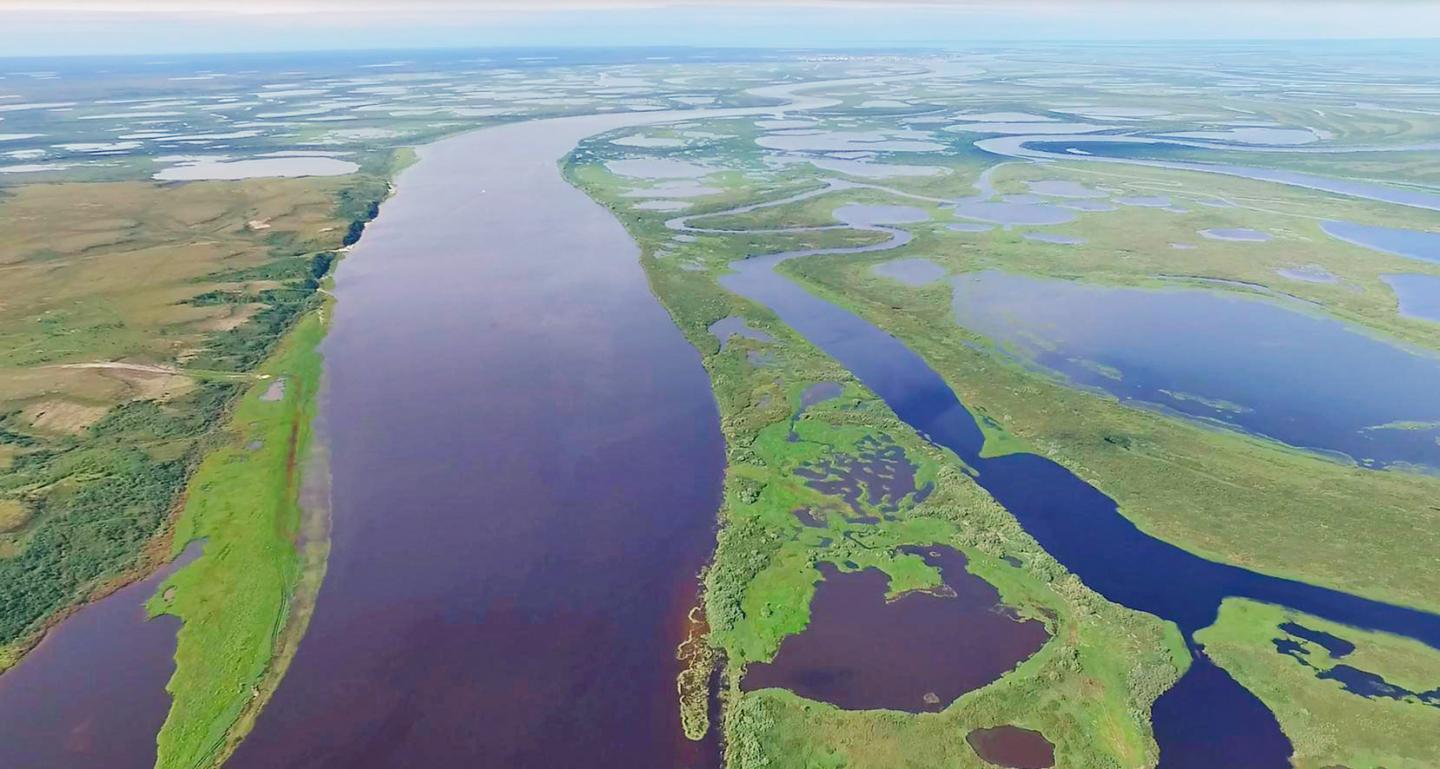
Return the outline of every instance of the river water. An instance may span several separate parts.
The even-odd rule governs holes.
[[[613,129],[680,120],[772,114],[837,105],[838,100],[797,96],[804,89],[876,83],[873,78],[764,86],[748,92],[782,106],[581,116],[507,125],[465,134],[421,148],[418,162],[397,179],[397,192],[337,272],[335,314],[324,346],[326,393],[321,406],[330,444],[333,524],[329,569],[306,637],[280,689],[227,767],[506,766],[686,767],[716,764],[715,741],[695,743],[682,738],[676,693],[676,647],[686,636],[700,571],[713,547],[725,455],[715,405],[701,360],[651,294],[633,241],[613,215],[564,181],[557,164],[582,138]],[[154,737],[169,705],[163,687],[172,667],[174,623],[144,621],[137,604],[148,594],[139,584],[99,603],[64,625],[0,685],[0,718],[18,736],[0,743],[0,767],[21,769],[88,766],[59,756],[95,749],[107,769],[153,765]]]
[[[682,766],[705,759],[680,737],[673,657],[711,545],[724,459],[716,412],[698,355],[651,296],[634,243],[613,216],[564,181],[555,164],[580,138],[624,122],[622,117],[521,124],[478,132],[428,146],[337,275],[335,318],[325,346],[334,512],[332,557],[309,632],[285,681],[230,767],[559,766]]]
[[[624,127],[687,119],[773,113],[837,103],[794,96],[800,89],[853,83],[844,80],[754,89],[752,95],[786,100],[788,106],[560,118],[485,129],[426,146],[337,274],[335,318],[325,346],[334,518],[331,560],[310,629],[283,684],[228,767],[265,769],[424,766],[680,768],[715,764],[714,742],[687,742],[679,729],[675,655],[712,546],[725,458],[716,409],[700,358],[651,294],[635,243],[612,214],[563,180],[557,163],[585,137]]]
[[[491,128],[427,146],[337,275],[338,305],[325,346],[334,521],[330,566],[309,631],[285,680],[231,767],[555,766],[678,767],[712,764],[712,745],[680,738],[673,656],[711,546],[724,457],[715,408],[699,358],[651,296],[633,242],[612,215],[563,181],[556,162],[585,136],[626,126],[784,111],[766,108],[566,118]],[[1029,454],[982,461],[975,422],[939,377],[901,343],[773,273],[782,256],[746,261],[728,286],[769,306],[870,385],[908,422],[980,470],[980,481],[1056,557],[1104,596],[1177,622],[1188,633],[1211,622],[1221,595],[1248,595],[1364,627],[1387,629],[1440,645],[1440,618],[1201,560],[1137,531],[1104,496],[1052,462]],[[2,680],[0,710],[9,715],[35,699],[9,691],[63,693],[82,663],[127,675],[84,713],[63,707],[23,722],[37,734],[106,734],[107,767],[146,766],[152,754],[174,634],[165,624],[143,624],[117,595],[67,626],[32,657]],[[1282,766],[1289,746],[1259,702],[1204,659],[1155,707],[1165,767]],[[14,757],[13,744],[0,746],[6,767],[84,765]],[[799,85],[755,90],[755,95],[792,98]],[[834,103],[799,99],[791,111]]]
[[[11,769],[148,769],[154,764],[155,734],[162,724],[170,701],[164,685],[174,668],[172,658],[179,621],[167,615],[147,621],[143,604],[169,575],[201,554],[201,545],[195,542],[173,561],[145,579],[129,585],[94,603],[82,607],[57,627],[14,668],[0,677],[0,766]]]

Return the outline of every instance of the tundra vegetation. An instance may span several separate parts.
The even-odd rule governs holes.
[[[13,225],[0,249],[8,279],[0,331],[6,342],[0,379],[5,467],[0,479],[6,514],[0,577],[8,596],[0,620],[6,663],[11,665],[68,607],[103,594],[198,541],[205,552],[171,578],[150,608],[182,617],[171,715],[160,735],[158,765],[193,767],[218,760],[235,728],[279,679],[273,655],[292,651],[291,606],[302,578],[317,584],[320,557],[299,552],[297,486],[320,370],[315,347],[323,333],[321,286],[349,232],[359,232],[385,193],[388,170],[333,179],[270,179],[172,184],[113,182],[26,185],[12,189],[0,203],[0,216]],[[275,402],[260,398],[273,388],[284,396]]]
[[[678,124],[662,130],[703,139],[636,144],[623,131],[584,142],[565,164],[571,180],[619,216],[639,242],[653,289],[702,356],[719,402],[729,459],[717,551],[704,583],[710,644],[723,660],[724,735],[729,766],[886,766],[900,763],[981,765],[963,740],[969,729],[1008,723],[1038,730],[1055,744],[1059,766],[1146,765],[1154,762],[1148,707],[1186,667],[1187,653],[1174,629],[1101,599],[1049,558],[969,476],[958,459],[917,436],[855,379],[766,310],[726,291],[718,282],[732,262],[756,254],[875,245],[890,235],[845,224],[834,212],[848,204],[914,207],[931,220],[902,226],[911,240],[896,250],[793,258],[779,272],[898,337],[940,373],[974,414],[986,435],[985,456],[1024,452],[1046,455],[1109,495],[1145,532],[1213,560],[1431,611],[1437,610],[1434,551],[1436,476],[1406,465],[1381,470],[1168,411],[1142,408],[1065,380],[1014,350],[956,324],[950,277],[990,269],[1105,286],[1191,289],[1276,303],[1333,319],[1424,356],[1440,352],[1433,322],[1397,311],[1390,273],[1440,274],[1438,265],[1345,242],[1325,234],[1324,221],[1339,220],[1423,231],[1434,226],[1433,215],[1421,210],[1230,176],[1093,162],[1016,163],[975,151],[973,139],[1004,126],[943,133],[922,109],[946,102],[945,87],[923,80],[889,88],[910,105],[862,111],[851,94],[835,93],[845,104],[790,122],[729,118]],[[786,638],[805,631],[822,564],[884,570],[892,598],[934,585],[937,577],[899,549],[911,544],[952,544],[966,553],[971,571],[998,587],[1004,602],[1046,622],[1053,638],[1003,678],[933,712],[847,711],[779,689],[742,690],[745,665],[772,660]],[[1275,710],[1303,765],[1382,765],[1315,747],[1318,733],[1334,736],[1334,719],[1377,715],[1376,702],[1320,681],[1309,688],[1337,699],[1309,714],[1271,703],[1286,689],[1277,671],[1300,665],[1250,635],[1248,647],[1211,655]],[[868,507],[848,512],[805,482],[816,457],[857,456],[875,435],[895,440],[935,492],[888,513]],[[1423,181],[1432,164],[1405,165],[1406,152],[1330,155],[1262,153],[1268,165],[1304,172]],[[1425,118],[1368,115],[1327,119],[1322,134],[1340,141],[1399,141],[1435,131]],[[979,199],[1062,211],[1055,222],[983,221],[967,203]],[[617,172],[615,161],[639,158],[674,160],[702,169],[684,183]],[[942,279],[908,284],[875,271],[878,265],[917,257],[938,267]],[[1202,232],[1244,228],[1267,234],[1263,243],[1206,238]],[[840,382],[843,394],[814,405],[803,402],[807,387]],[[1418,644],[1411,655],[1418,682],[1440,670]],[[1426,762],[1424,751],[1406,744],[1376,760],[1387,761]],[[1171,397],[1221,410],[1245,407],[1178,391]],[[1207,638],[1242,623],[1229,603]],[[1279,122],[1296,117],[1280,104],[1267,114]],[[1162,115],[1146,130],[1181,129]],[[1412,716],[1429,717],[1425,705],[1407,701]],[[1025,236],[1063,235],[1064,244]]]
[[[732,245],[711,237],[685,261],[656,254],[674,246],[662,218],[629,214],[624,183],[605,170],[595,141],[574,154],[568,167],[573,181],[614,208],[645,248],[642,258],[656,292],[682,330],[702,353],[719,404],[729,459],[717,551],[705,578],[705,608],[710,644],[724,659],[724,733],[730,766],[886,766],[908,761],[983,766],[964,738],[970,729],[1011,723],[1040,731],[1056,744],[1056,756],[1067,766],[1153,764],[1157,755],[1148,721],[1150,705],[1183,671],[1190,660],[1174,627],[1103,600],[1047,555],[970,477],[959,459],[922,439],[851,375],[764,309],[728,293],[716,280],[729,260],[744,257],[748,236],[736,236]],[[1040,650],[994,684],[966,693],[936,713],[843,710],[778,689],[741,690],[746,664],[772,660],[786,637],[805,631],[822,563],[843,573],[871,567],[887,573],[891,598],[938,586],[940,574],[903,547],[947,544],[966,553],[969,571],[990,583],[1019,615],[1043,621],[1052,637]],[[861,457],[876,438],[894,442],[915,465],[914,488],[933,487],[933,492],[890,499],[872,485],[854,507],[809,483],[818,460]],[[767,238],[766,248],[848,245],[857,233],[825,231]],[[718,339],[709,328],[727,317],[742,320],[750,332]],[[806,389],[828,382],[840,384],[839,396],[805,404]],[[738,173],[720,196],[739,201]],[[691,714],[704,709],[702,700],[686,703]]]

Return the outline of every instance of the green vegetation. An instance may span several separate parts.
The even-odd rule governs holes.
[[[172,614],[183,620],[177,643],[175,673],[167,687],[173,698],[170,716],[159,734],[157,768],[214,767],[227,756],[250,726],[279,679],[272,660],[279,652],[294,653],[281,642],[299,637],[285,632],[292,615],[290,608],[306,562],[314,569],[318,563],[301,552],[300,465],[311,440],[311,425],[321,372],[321,359],[316,349],[326,330],[317,313],[310,313],[301,321],[272,360],[258,370],[266,377],[251,387],[236,406],[221,446],[210,453],[193,476],[173,538],[176,554],[190,542],[202,541],[205,553],[167,580],[147,606],[152,614]],[[285,383],[281,400],[261,400],[275,379]]]
[[[921,439],[852,376],[766,311],[725,291],[715,279],[753,244],[751,236],[704,236],[686,249],[687,258],[657,255],[675,247],[660,217],[638,217],[625,210],[624,186],[595,163],[603,155],[597,139],[580,148],[566,168],[572,180],[616,210],[645,249],[642,260],[656,292],[686,336],[701,352],[719,405],[729,460],[716,554],[704,582],[710,645],[724,655],[726,764],[733,767],[772,767],[937,765],[982,766],[963,738],[970,728],[1013,722],[1039,730],[1055,741],[1062,765],[1080,767],[1152,765],[1157,755],[1147,720],[1151,704],[1189,663],[1177,631],[1153,618],[1109,603],[1088,589],[1039,548],[1018,523],[971,480],[959,459]],[[971,571],[995,585],[1008,605],[1046,624],[1053,637],[1042,649],[996,683],[966,694],[939,713],[847,712],[775,689],[746,693],[739,687],[746,663],[771,659],[786,636],[803,631],[822,561],[845,571],[875,567],[889,575],[891,595],[937,585],[939,575],[921,559],[898,552],[903,545],[952,545],[966,553]],[[819,491],[795,471],[820,459],[858,459],[874,439],[896,443],[914,467],[914,487],[935,486],[923,502],[913,492],[887,498],[885,511],[862,499],[863,517],[838,498]],[[732,337],[724,350],[707,329],[711,323],[734,314],[775,339],[771,343]],[[828,231],[766,238],[767,249],[781,242],[829,246],[855,242],[855,233]],[[822,382],[841,383],[842,395],[799,411],[805,387]],[[772,200],[796,190],[766,190]],[[735,179],[724,197],[740,198]],[[808,509],[808,523],[793,511]]]
[[[8,290],[0,315],[0,440],[6,451],[0,474],[4,516],[0,533],[0,587],[11,597],[0,611],[0,660],[11,665],[64,609],[125,582],[165,556],[167,526],[192,469],[218,441],[217,429],[255,362],[268,355],[281,335],[312,302],[316,277],[329,267],[340,180],[256,180],[232,183],[198,183],[169,187],[143,183],[34,185],[17,188],[0,202],[8,233],[0,249]]]
[[[1035,369],[953,323],[948,283],[909,287],[871,272],[880,261],[922,255],[954,273],[994,269],[1136,287],[1176,286],[1303,299],[1314,309],[1380,335],[1440,351],[1433,324],[1399,315],[1385,273],[1440,273],[1435,266],[1360,248],[1325,236],[1319,223],[1331,218],[1424,229],[1414,211],[1257,182],[1161,169],[1078,163],[1005,163],[985,175],[1000,196],[1030,193],[1027,182],[1058,179],[1105,189],[1105,196],[1167,196],[1173,210],[1123,206],[1045,230],[1085,239],[1081,245],[1061,246],[1026,240],[1023,228],[978,233],[949,231],[953,213],[916,195],[953,199],[968,195],[985,160],[969,153],[883,155],[875,163],[947,165],[949,174],[854,180],[865,185],[736,215],[734,207],[810,192],[840,175],[802,163],[767,163],[749,142],[640,152],[618,148],[601,137],[581,145],[566,168],[571,180],[610,207],[636,236],[655,291],[702,355],[712,377],[730,457],[722,524],[705,594],[711,645],[724,654],[727,761],[729,766],[981,765],[963,741],[969,728],[1009,723],[1039,730],[1054,742],[1061,766],[1142,766],[1154,763],[1148,709],[1187,657],[1174,632],[1137,644],[1149,619],[1108,604],[1061,571],[968,477],[957,459],[919,440],[874,396],[767,312],[724,291],[716,281],[730,262],[750,254],[876,243],[883,234],[834,227],[833,210],[847,203],[906,205],[929,211],[933,223],[905,226],[914,239],[901,250],[791,260],[782,271],[897,336],[935,367],[974,413],[986,437],[985,456],[1032,451],[1056,460],[1118,501],[1123,512],[1152,534],[1210,558],[1402,604],[1434,608],[1440,585],[1432,541],[1440,479],[1416,473],[1365,469],[1266,440],[1124,405],[1111,397],[1077,389]],[[891,595],[935,584],[928,567],[897,555],[896,547],[943,542],[965,550],[972,571],[998,587],[1005,601],[1046,622],[1055,636],[1041,651],[1001,679],[933,714],[844,711],[777,690],[744,693],[738,685],[746,663],[771,659],[786,637],[805,630],[821,562],[887,572]],[[819,456],[857,456],[861,439],[890,435],[917,466],[916,483],[937,482],[935,494],[877,522],[857,520],[794,473]],[[650,183],[608,173],[605,161],[635,155],[676,159],[720,169],[700,182],[717,192],[688,200],[685,215],[720,213],[693,222],[716,231],[678,233],[664,225],[670,214],[635,209],[636,198],[665,196]],[[706,327],[731,315],[775,338],[771,343],[733,337],[722,351]],[[1206,240],[1201,229],[1251,227],[1275,236],[1263,245]],[[798,412],[804,387],[823,380],[843,383],[843,396]],[[887,130],[893,124],[840,107],[844,130]],[[747,121],[716,120],[705,130],[748,139]],[[1244,407],[1177,390],[1170,396],[1230,411]],[[1301,281],[1281,272],[1294,269],[1334,277],[1334,282]],[[1000,558],[1019,555],[1020,569]]]
[[[22,224],[0,250],[20,288],[15,302],[0,307],[0,337],[15,341],[0,377],[0,437],[9,450],[0,474],[5,530],[0,535],[0,585],[14,597],[0,613],[0,661],[9,666],[65,608],[126,581],[195,542],[203,542],[204,554],[168,579],[148,609],[181,617],[170,713],[158,737],[157,767],[191,769],[218,765],[242,738],[283,675],[308,619],[323,571],[327,545],[323,504],[306,504],[312,520],[302,521],[298,494],[322,364],[316,348],[324,333],[322,284],[345,240],[357,238],[389,189],[386,177],[362,174],[339,180],[267,180],[163,186],[130,183],[23,187],[1,204]],[[79,217],[61,198],[116,216],[114,220]]]
[[[1440,764],[1440,704],[1421,702],[1414,696],[1398,698],[1368,697],[1346,691],[1340,682],[1318,677],[1341,663],[1382,677],[1389,683],[1414,692],[1440,691],[1440,651],[1409,639],[1344,626],[1277,606],[1233,598],[1224,603],[1215,624],[1195,634],[1206,654],[1270,707],[1295,748],[1293,763],[1296,769],[1319,769],[1341,765],[1350,769],[1427,769]],[[1332,635],[1354,644],[1355,650],[1339,659],[1315,642],[1290,633],[1281,627],[1287,622]],[[1281,643],[1296,645],[1293,655],[1279,652]]]
[[[133,566],[145,545],[166,520],[192,460],[219,409],[233,389],[230,385],[208,384],[190,395],[163,405],[141,400],[115,409],[80,435],[56,440],[18,455],[0,480],[0,489],[22,496],[26,530],[22,550],[0,561],[0,584],[4,585],[6,600],[0,612],[0,637],[13,644],[23,639],[49,616],[95,585]]]
[[[1013,451],[1013,440],[1060,463],[1119,502],[1121,511],[1151,534],[1210,558],[1401,604],[1433,608],[1440,593],[1440,571],[1414,567],[1437,562],[1432,542],[1424,534],[1440,522],[1431,501],[1440,493],[1440,478],[1416,473],[1369,470],[1238,433],[1127,406],[1108,395],[1077,389],[1019,363],[952,320],[950,286],[945,282],[910,288],[874,274],[870,267],[883,260],[921,254],[957,272],[1002,267],[1009,270],[1141,285],[1154,280],[1139,263],[1150,250],[1135,246],[1133,259],[1115,260],[1109,270],[1099,264],[1105,244],[1091,249],[1068,247],[1063,263],[1044,253],[1045,246],[998,233],[979,243],[920,227],[912,244],[898,251],[839,259],[812,258],[787,262],[781,269],[899,338],[928,361],[979,417],[987,434],[987,453]],[[1215,274],[1199,249],[1185,254],[1192,270]],[[1387,330],[1410,327],[1393,320]]]

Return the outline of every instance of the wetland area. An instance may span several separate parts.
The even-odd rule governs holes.
[[[24,600],[0,613],[0,765],[131,769],[444,766],[808,769],[812,767],[1422,769],[1440,764],[1440,340],[1440,173],[1424,154],[1440,134],[1423,90],[1343,49],[1324,53],[1328,80],[1307,53],[1255,44],[1270,64],[1242,52],[1184,48],[1167,70],[1141,66],[1131,50],[998,49],[981,54],[827,57],[788,53],[543,58],[283,61],[211,81],[167,80],[129,103],[94,105],[95,83],[21,84],[6,110],[0,213],[24,226],[0,259],[36,299],[0,307],[0,571]],[[68,198],[114,219],[58,215]],[[102,512],[133,510],[124,527]]]

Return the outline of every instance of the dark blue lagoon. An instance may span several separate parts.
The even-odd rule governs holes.
[[[1120,399],[1246,430],[1300,447],[1342,453],[1370,466],[1409,465],[1440,469],[1440,423],[1440,405],[1440,358],[1401,347],[1291,304],[1197,289],[1151,289],[1119,288],[988,271],[954,278],[954,310],[957,323],[986,337],[1023,360],[1059,374],[1076,385],[1105,391]]]

